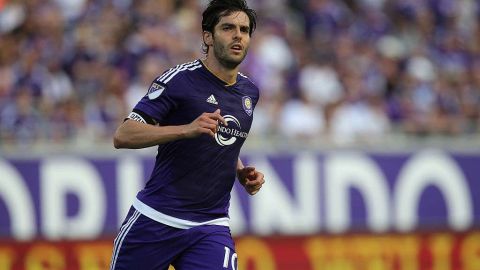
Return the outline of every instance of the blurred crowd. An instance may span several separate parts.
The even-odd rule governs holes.
[[[279,137],[284,141],[327,141],[335,144],[374,143],[389,134],[398,133],[416,136],[446,136],[480,135],[480,4],[474,0],[249,0],[249,5],[257,10],[259,22],[248,55],[240,70],[260,87],[262,97],[255,111],[254,123],[250,135],[259,138]],[[208,1],[192,0],[0,0],[0,145],[28,145],[40,143],[110,142],[114,130],[146,92],[153,79],[171,66],[202,57],[201,13]]]

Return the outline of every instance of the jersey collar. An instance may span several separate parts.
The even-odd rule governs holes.
[[[235,82],[231,84],[228,84],[227,82],[220,78],[216,75],[204,64],[203,60],[199,59],[199,61],[208,75],[212,77],[223,85],[223,86],[230,87],[234,86],[238,81],[238,74]]]

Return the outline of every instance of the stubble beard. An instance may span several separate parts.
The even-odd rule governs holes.
[[[242,63],[247,54],[248,48],[244,49],[243,55],[237,56],[240,58],[231,57],[228,52],[229,49],[224,45],[219,43],[220,42],[215,42],[215,46],[213,46],[213,50],[215,58],[216,58],[221,65],[228,69],[234,69],[238,67],[238,65]]]

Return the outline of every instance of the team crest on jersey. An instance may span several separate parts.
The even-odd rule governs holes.
[[[159,84],[154,82],[150,87],[147,94],[148,98],[151,100],[158,98],[162,93],[165,89],[165,86],[163,86]]]
[[[251,98],[249,96],[245,96],[242,98],[242,102],[243,108],[248,115],[251,116],[253,111],[253,106]]]

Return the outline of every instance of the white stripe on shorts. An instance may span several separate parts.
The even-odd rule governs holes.
[[[119,251],[123,242],[124,239],[136,220],[137,220],[141,213],[136,210],[135,211],[129,219],[121,228],[119,233],[115,239],[114,242],[113,252],[110,267],[111,270],[114,270]]]

